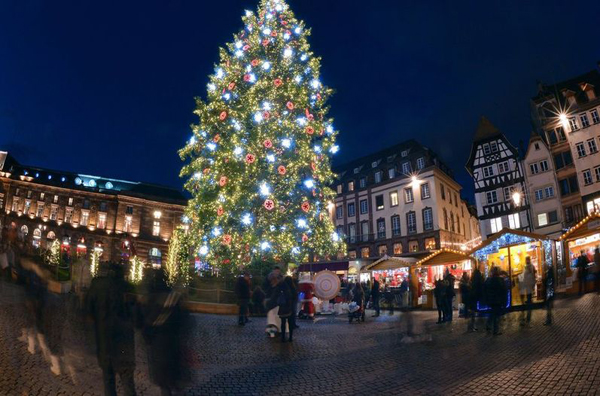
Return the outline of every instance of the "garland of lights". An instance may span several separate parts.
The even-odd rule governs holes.
[[[168,254],[165,269],[167,276],[167,282],[169,286],[181,285],[186,287],[191,279],[189,268],[190,248],[187,234],[184,229],[178,228],[174,232],[172,237],[169,242]]]
[[[329,157],[340,149],[335,143],[337,133],[328,117],[326,102],[332,91],[319,80],[320,61],[310,50],[307,38],[310,32],[295,16],[283,0],[261,0],[257,14],[247,10],[243,19],[245,26],[220,52],[220,63],[210,77],[206,102],[198,98],[196,112],[200,122],[192,127],[193,135],[186,146],[180,150],[181,159],[189,161],[181,170],[181,176],[186,178],[185,188],[192,193],[185,216],[193,246],[203,261],[219,267],[247,265],[255,258],[289,262],[306,260],[311,252],[321,257],[338,253],[344,246],[336,232],[326,204],[336,196],[328,186],[334,180]]]
[[[90,262],[90,273],[92,277],[96,277],[98,274],[99,265],[101,252],[98,250],[94,249],[92,252]]]
[[[134,284],[138,284],[142,281],[143,277],[144,262],[136,255],[130,259],[130,268],[129,281]]]

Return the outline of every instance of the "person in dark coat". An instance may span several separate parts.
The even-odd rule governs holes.
[[[281,320],[281,341],[286,342],[285,336],[286,322],[287,322],[289,329],[289,341],[291,342],[293,338],[293,326],[290,318],[293,314],[293,298],[292,293],[286,281],[283,281],[278,283],[274,291],[274,294],[278,308],[278,315]]]
[[[581,250],[580,255],[577,260],[576,265],[578,270],[579,290],[579,295],[585,294],[586,290],[587,266],[588,266],[589,260],[584,250]]]
[[[505,280],[500,275],[499,267],[493,267],[489,276],[485,283],[485,288],[486,300],[491,309],[491,313],[488,319],[487,328],[488,332],[493,331],[494,336],[502,334],[499,330],[499,322],[503,309],[506,304],[507,289]]]
[[[380,314],[380,284],[377,279],[374,279],[371,289],[371,300],[372,298],[373,309],[375,310],[375,314],[372,316],[379,316]]]
[[[124,394],[128,396],[136,394],[134,382],[135,355],[134,336],[134,327],[131,304],[126,301],[126,293],[129,289],[124,279],[123,267],[118,264],[102,263],[98,276],[92,280],[88,297],[88,309],[93,319],[96,338],[97,357],[103,376],[105,395],[110,396],[116,396],[116,381],[115,374],[119,374]]]
[[[256,286],[251,296],[253,309],[253,315],[263,315],[266,313],[265,310],[264,303],[266,296],[264,292],[260,286]]]
[[[242,276],[238,277],[235,287],[235,293],[238,301],[239,311],[238,321],[238,325],[242,326],[249,321],[248,318],[248,308],[251,296],[250,283],[250,277],[249,273],[245,272]]]
[[[483,298],[483,286],[484,282],[482,274],[478,267],[476,267],[473,272],[471,279],[471,283],[470,287],[471,291],[469,302],[470,318],[468,330],[473,332],[477,330],[475,323],[476,315],[478,308],[478,303],[482,302]]]
[[[546,297],[545,301],[546,311],[546,320],[544,325],[552,325],[552,314],[553,304],[555,292],[554,275],[554,271],[552,266],[548,266],[546,273]]]
[[[455,282],[455,278],[447,268],[444,281],[447,288],[446,291],[446,321],[452,321],[453,317],[453,300],[455,296],[455,292],[454,288]]]
[[[461,277],[459,284],[459,288],[461,295],[461,300],[464,307],[464,317],[468,319],[470,314],[469,309],[470,307],[471,289],[470,281],[468,273],[464,271]]]
[[[444,282],[440,279],[435,281],[434,295],[436,303],[438,314],[438,320],[436,323],[440,324],[444,322],[445,318],[446,286],[445,288]]]
[[[164,269],[154,270],[148,275],[151,279],[148,293],[140,306],[140,320],[143,325],[142,334],[147,347],[148,364],[150,380],[161,389],[162,396],[170,396],[173,390],[179,388],[183,370],[182,361],[182,332],[184,316],[181,306],[181,294],[172,290],[167,284]]]
[[[292,312],[289,318],[289,323],[290,329],[297,329],[299,326],[296,325],[296,321],[298,301],[298,293],[296,285],[294,280],[291,276],[287,276],[284,280],[288,287],[289,288],[292,301]]]

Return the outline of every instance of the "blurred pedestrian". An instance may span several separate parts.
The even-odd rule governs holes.
[[[238,325],[243,326],[249,321],[248,316],[248,309],[251,296],[250,283],[250,276],[248,272],[244,272],[242,276],[239,276],[236,282],[235,287],[235,294],[237,298],[239,309],[238,321]]]
[[[384,298],[389,308],[389,314],[392,315],[394,314],[394,296],[392,288],[388,285],[385,286],[384,294]]]
[[[134,329],[131,304],[126,300],[126,294],[130,289],[125,281],[123,268],[120,264],[112,263],[102,263],[98,276],[93,279],[91,283],[88,297],[89,311],[93,319],[96,338],[97,358],[103,374],[105,396],[116,396],[116,373],[120,378],[124,394],[128,396],[136,394],[134,382],[135,356],[134,335]]]
[[[373,309],[375,310],[375,314],[373,316],[375,317],[380,315],[380,284],[378,280],[374,279],[371,289],[371,296]]]
[[[584,250],[580,250],[580,255],[577,260],[576,265],[578,271],[579,289],[579,295],[583,295],[586,291],[587,267],[589,263],[589,260]]]
[[[296,323],[297,314],[298,300],[298,290],[295,283],[293,278],[291,276],[287,276],[284,280],[288,287],[290,291],[292,310],[291,316],[289,318],[289,323],[290,329],[296,329],[299,327]]]
[[[446,288],[443,281],[441,279],[437,279],[435,282],[434,295],[437,309],[438,313],[438,319],[437,324],[440,324],[444,322],[446,318],[445,311],[446,297],[445,299],[446,292]]]
[[[471,279],[471,290],[469,302],[470,306],[469,309],[470,319],[469,323],[468,330],[473,332],[478,330],[475,325],[478,307],[478,305],[483,299],[483,284],[484,282],[482,274],[477,265],[473,272]]]
[[[521,284],[521,293],[524,298],[527,312],[526,319],[521,318],[521,326],[525,326],[530,324],[531,320],[532,306],[532,296],[535,289],[536,279],[536,270],[532,264],[529,256],[526,257],[526,262],[523,273],[523,278]]]
[[[595,290],[599,295],[600,293],[600,247],[596,246],[594,253],[594,265],[593,269],[594,275],[594,280]]]
[[[286,324],[289,331],[289,341],[291,342],[293,338],[293,326],[290,319],[293,312],[293,301],[292,292],[289,287],[287,282],[281,280],[275,288],[275,294],[278,311],[277,313],[281,321],[280,331],[281,333],[281,342],[286,342],[285,333],[286,335]]]
[[[253,313],[255,315],[264,315],[265,313],[264,300],[265,302],[265,294],[261,287],[260,286],[256,286],[253,291],[251,297],[252,301]]]
[[[285,332],[285,329],[280,329],[280,321],[278,315],[278,300],[279,284],[282,283],[280,272],[272,271],[267,277],[268,288],[264,289],[267,290],[266,295],[265,306],[267,313],[267,322],[265,331],[269,337],[273,338],[280,331]]]
[[[507,290],[505,280],[500,275],[499,267],[494,266],[491,270],[490,275],[485,282],[485,290],[486,300],[491,309],[491,313],[488,319],[487,326],[486,326],[488,333],[492,331],[494,335],[500,335],[499,322],[506,302]]]
[[[555,293],[554,275],[554,271],[552,266],[548,266],[546,273],[546,297],[545,301],[546,309],[546,320],[544,325],[551,325],[553,321],[553,316],[552,312]]]
[[[446,321],[453,321],[453,302],[455,295],[455,277],[450,272],[448,268],[446,270],[446,274],[444,279],[446,287],[447,287],[446,292]]]
[[[471,290],[470,279],[468,273],[464,271],[459,282],[459,288],[461,295],[461,300],[463,307],[463,316],[468,319],[469,317],[470,300],[471,296]]]

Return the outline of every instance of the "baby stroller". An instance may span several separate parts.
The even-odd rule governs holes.
[[[349,308],[348,313],[349,323],[352,323],[355,318],[358,322],[363,322],[365,321],[365,317],[364,302],[360,305],[355,302],[351,302],[349,305],[348,310]]]

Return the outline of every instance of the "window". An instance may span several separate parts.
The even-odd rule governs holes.
[[[338,219],[342,219],[343,217],[343,207],[341,206],[337,206],[336,209],[336,218]]]
[[[12,207],[11,209],[13,212],[17,212],[18,210],[19,202],[19,198],[17,197],[13,197],[12,203]]]
[[[413,191],[412,187],[410,187],[404,189],[405,201],[406,203],[410,203],[414,201]]]
[[[337,187],[337,193],[340,194],[341,194],[343,190],[343,187],[340,183]]]
[[[485,155],[489,155],[491,153],[491,149],[489,144],[484,144],[483,146],[483,150]]]
[[[534,149],[537,151],[541,150],[540,149],[539,143],[535,142],[537,143],[534,143]]]
[[[559,153],[554,156],[555,165],[557,170],[572,164],[572,158],[570,150],[565,152]]]
[[[509,166],[508,161],[506,161],[498,164],[498,167],[499,173],[505,173],[509,171]]]
[[[338,236],[342,237],[344,234],[344,227],[342,225],[338,225],[336,228],[336,232]]]
[[[534,193],[535,199],[536,201],[540,201],[544,199],[544,193],[543,189],[536,189]]]
[[[504,187],[503,190],[504,201],[507,202],[507,201],[511,201],[511,191],[510,187]]]
[[[406,157],[408,154],[408,150],[403,150],[401,153],[401,157]]]
[[[23,213],[23,214],[28,215],[29,215],[31,206],[31,200],[26,199],[24,204]]]
[[[375,174],[375,183],[380,183],[382,180],[382,171],[377,171]]]
[[[548,186],[544,188],[546,198],[549,198],[554,197],[554,187],[552,186]]]
[[[543,172],[548,170],[548,164],[547,160],[543,160],[539,162],[540,172]]]
[[[516,229],[520,228],[520,220],[519,213],[516,213],[508,215],[509,225],[510,228],[512,229]]]
[[[74,198],[70,197],[68,199],[68,206],[73,206],[73,199]]]
[[[587,140],[589,152],[592,154],[597,153],[598,151],[597,145],[595,139],[591,139]]]
[[[27,198],[31,198],[32,196],[32,191],[30,190],[28,190],[26,194]],[[18,188],[17,191],[16,195],[18,195]]]
[[[580,119],[582,127],[582,128],[586,128],[590,125],[588,117],[586,113],[584,113],[580,115]]]
[[[410,162],[404,162],[402,165],[402,173],[406,175],[410,174],[411,172],[411,166]]]
[[[430,198],[430,190],[429,183],[425,182],[426,183],[421,184],[420,189],[421,187],[421,197],[422,201],[424,199]]]
[[[361,248],[361,257],[364,258],[368,258],[370,255],[370,251],[369,247],[365,247]]]
[[[398,193],[395,191],[390,193],[390,204],[393,208],[393,206],[397,206],[399,204],[398,197]]]
[[[577,178],[574,176],[571,177],[559,180],[559,183],[561,195],[568,195],[579,191],[579,188]]]
[[[583,171],[582,172],[584,184],[585,186],[589,185],[593,183],[593,181],[590,169],[588,169]]]
[[[443,215],[444,225],[444,229],[448,230],[448,220],[447,211],[444,207],[443,209]]]
[[[595,124],[596,124],[600,122],[600,118],[597,109],[595,109],[591,111],[592,122]]]
[[[584,144],[581,142],[576,144],[576,148],[577,152],[579,158],[587,156],[586,155],[586,153]]]
[[[107,206],[106,202],[101,202],[99,206],[99,211],[102,212],[106,212],[107,210]]]
[[[352,259],[356,259],[357,257],[357,255],[356,250],[350,250],[348,253],[349,258]]]
[[[124,228],[123,226],[124,231],[129,233],[130,232],[132,231],[132,215],[126,215],[124,220]]]
[[[575,117],[571,117],[570,119],[569,117],[569,122],[571,129],[571,131],[574,131],[579,129],[577,124],[576,119]]]
[[[362,223],[361,221],[361,235],[362,241],[368,241],[369,237],[369,224],[367,221],[363,221]]]
[[[148,254],[149,262],[152,266],[154,268],[160,268],[162,260],[162,254],[161,252],[158,248],[154,247],[150,249]]]
[[[53,203],[57,204],[58,202],[59,197],[58,195],[54,195],[53,199]]]
[[[428,250],[434,250],[438,247],[437,246],[435,238],[426,238],[425,241],[425,249]]]
[[[45,197],[45,193],[43,192],[41,192],[40,195],[40,201],[43,201]]]
[[[387,253],[387,245],[381,245],[379,246],[378,247],[378,252],[379,256],[385,256]]]
[[[89,221],[89,211],[87,210],[82,210],[81,214],[80,225],[85,226],[87,226]]]
[[[4,194],[2,193],[0,193],[0,209],[2,209],[4,204]]]
[[[376,205],[376,209],[378,210],[380,210],[384,209],[384,202],[383,195],[378,195],[375,197]]]
[[[36,215],[37,217],[41,217],[43,216],[44,208],[44,202],[38,202],[37,207]]]
[[[558,222],[558,215],[556,210],[555,210],[548,213],[548,219],[550,223],[554,223]]]
[[[360,188],[365,188],[366,186],[366,178],[362,177],[364,178],[360,178],[359,183]]]
[[[360,167],[355,167],[357,168],[354,168],[353,172],[354,174],[358,174],[360,171]]]
[[[427,208],[423,209],[423,224],[424,230],[432,230],[433,228],[433,217],[432,208]]]
[[[416,166],[417,170],[423,170],[421,169],[425,168],[425,158],[423,157],[419,157],[416,162]]]
[[[490,220],[491,230],[492,233],[496,233],[500,231],[502,228],[502,221],[501,217],[497,217],[499,218],[494,218]]]
[[[57,220],[58,209],[58,205],[53,204],[51,207],[50,216],[50,220],[55,221]]]
[[[348,181],[348,191],[354,191],[354,181],[350,181],[349,183]]]
[[[419,250],[419,245],[418,241],[414,240],[410,241],[409,242],[409,251],[412,252],[418,252]]]
[[[392,233],[393,236],[399,236],[401,233],[400,217],[397,215],[395,215],[391,217]]]
[[[454,193],[454,201],[455,207],[458,207],[458,198],[456,193]]]
[[[349,240],[351,243],[355,243],[356,241],[356,224],[352,223],[348,225],[349,239]],[[343,232],[343,227],[342,230]]]
[[[348,203],[347,208],[348,217],[352,217],[355,216],[355,204],[353,201],[352,203]]]
[[[490,177],[494,175],[493,168],[492,166],[487,166],[483,168],[483,172],[485,178]]]
[[[29,232],[29,230],[27,226],[28,225],[23,225],[21,228],[21,234],[22,232],[23,236],[27,236]]]
[[[393,246],[393,253],[394,255],[398,255],[402,254],[403,249],[402,248],[402,244],[400,243],[394,243]]]
[[[407,222],[407,229],[409,234],[412,234],[417,232],[416,218],[416,213],[413,211],[411,211],[406,214]]]
[[[376,168],[378,166],[379,162],[380,161],[373,161],[372,164],[372,168]]]
[[[554,130],[551,130],[546,132],[547,136],[547,139],[551,145],[558,143],[558,140],[556,134]]]
[[[88,199],[84,199],[83,205],[83,209],[89,209],[90,207],[90,201]]]
[[[70,223],[72,222],[73,212],[73,208],[71,207],[67,207],[65,211],[65,216],[64,220],[66,223]]]
[[[382,218],[377,220],[377,238],[380,239],[385,238],[386,236],[385,223],[385,219]]]
[[[360,214],[367,214],[368,212],[368,202],[365,198],[364,200],[361,200],[359,204],[360,210]]]
[[[450,190],[448,194],[449,198],[449,202],[452,206],[452,193]]]
[[[393,179],[395,176],[395,168],[391,168],[389,169],[388,170],[388,177],[389,179]]]
[[[497,193],[496,191],[488,191],[487,193],[486,191],[487,204],[493,204],[497,202],[498,202]]]
[[[106,227],[106,213],[99,213],[98,215],[97,228],[100,229],[105,229]]]
[[[131,215],[133,214],[133,207],[131,206],[127,206],[126,209],[126,214]]]
[[[539,173],[539,171],[538,164],[536,163],[532,163],[534,164],[530,164],[530,170],[531,174],[535,175],[535,174]]]
[[[155,236],[159,236],[160,234],[160,221],[156,220],[153,221],[152,235]]]
[[[565,217],[565,221],[568,223],[574,220],[574,218],[573,207],[568,207],[564,208]]]
[[[455,225],[454,216],[453,212],[450,212],[450,230],[453,232],[455,232]]]
[[[599,167],[595,167],[594,169],[595,179],[596,177],[596,182],[600,182],[600,165]]]
[[[540,213],[542,214],[538,214],[538,225],[539,227],[546,226],[548,223],[548,217],[546,213]]]
[[[445,189],[443,184],[440,184],[440,188],[441,196],[442,200],[445,200]]]

